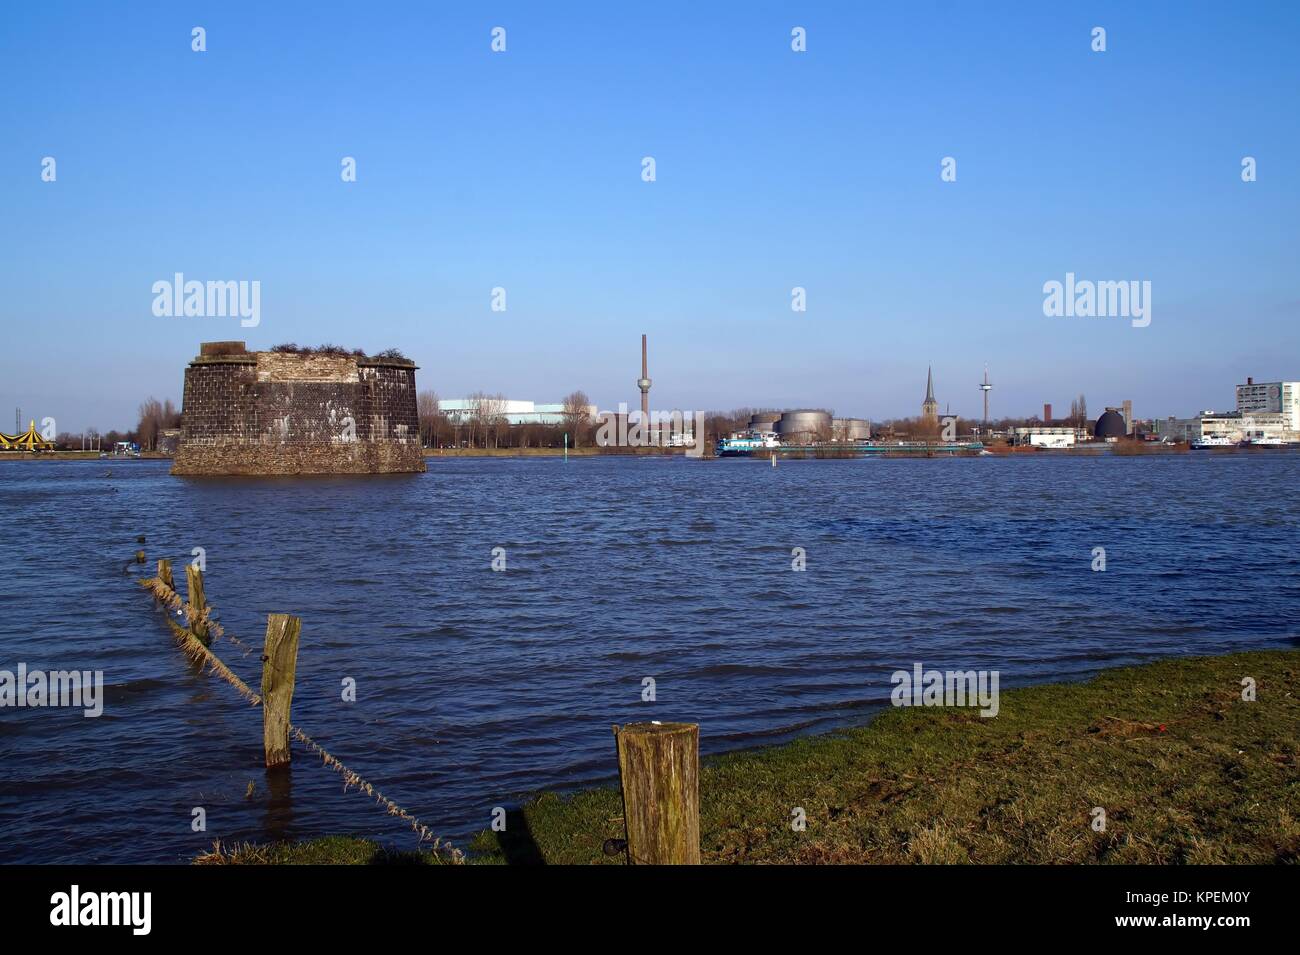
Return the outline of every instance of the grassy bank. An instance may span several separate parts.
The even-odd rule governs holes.
[[[444,859],[426,851],[397,851],[382,847],[368,840],[343,836],[332,836],[300,842],[265,844],[244,844],[226,845],[216,842],[212,850],[197,857],[193,863],[203,865],[403,865],[443,864]]]
[[[1106,672],[1087,683],[1049,685],[1002,692],[999,716],[984,720],[970,710],[897,708],[886,711],[868,726],[708,760],[701,779],[701,843],[705,862],[840,863],[1300,863],[1300,651],[1264,651],[1205,658],[1183,658]],[[471,844],[471,862],[622,863],[601,853],[605,839],[622,837],[618,791],[609,787],[566,797],[543,793],[509,815],[506,833],[482,832]],[[297,862],[420,862],[419,855],[387,855],[365,840],[331,839],[248,850],[208,861]],[[794,832],[789,824],[796,806],[806,812],[807,831]],[[1241,700],[1243,676],[1256,680],[1258,700]],[[1105,832],[1091,827],[1094,806],[1106,810]]]
[[[87,451],[73,450],[68,451],[17,452],[9,451],[0,451],[0,461],[31,462],[54,461],[95,461],[105,463],[124,463],[142,460],[161,460],[170,459],[169,455],[159,452],[143,452],[138,456],[109,456],[101,458],[99,451]]]

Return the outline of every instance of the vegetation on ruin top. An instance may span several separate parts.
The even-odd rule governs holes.
[[[373,360],[408,361],[407,357],[398,348],[389,348],[372,355],[367,354],[363,349],[350,349],[330,343],[314,346],[301,346],[294,343],[281,343],[268,350],[275,353],[287,353],[305,356],[317,355],[323,356],[363,358]]]

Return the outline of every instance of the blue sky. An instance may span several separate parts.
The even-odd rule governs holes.
[[[242,338],[261,349],[285,341],[401,349],[420,363],[420,385],[452,398],[480,389],[551,402],[580,387],[602,406],[636,402],[640,333],[650,334],[652,407],[820,406],[877,419],[917,413],[931,362],[940,404],[977,416],[984,363],[990,366],[993,414],[1030,414],[1084,392],[1093,411],[1131,397],[1139,417],[1230,407],[1236,382],[1300,378],[1300,56],[1300,4],[666,3],[643,4],[51,4],[7,6],[0,35],[0,316],[7,344],[0,362],[0,428],[19,404],[26,418],[54,415],[61,429],[130,427],[145,396],[180,399],[183,368],[200,341]],[[151,285],[179,271],[189,279],[261,281],[261,326],[242,330],[235,318],[155,318]],[[1044,317],[1042,285],[1069,272],[1092,280],[1150,280],[1153,321]],[[1241,157],[1257,158],[1258,182],[1241,182]],[[341,182],[341,157],[356,157],[358,182]],[[790,310],[791,287],[807,288],[807,312]],[[507,52],[490,51],[492,27],[507,28]],[[807,29],[807,53],[790,50],[792,27]],[[957,182],[939,181],[944,156],[957,159]],[[191,51],[192,27],[206,28],[208,52]],[[641,181],[641,157],[656,158],[657,182]],[[1107,52],[1091,51],[1092,27],[1107,29]],[[57,181],[41,181],[42,157],[56,157]],[[494,286],[507,289],[507,311],[489,309]]]

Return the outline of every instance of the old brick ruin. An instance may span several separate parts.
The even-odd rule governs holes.
[[[184,380],[182,429],[171,473],[179,475],[279,475],[417,472],[425,470],[419,434],[414,363],[406,359],[286,352],[248,352],[243,342],[202,343],[199,356],[189,363]]]

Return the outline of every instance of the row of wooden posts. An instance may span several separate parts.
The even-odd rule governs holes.
[[[626,851],[629,864],[700,864],[699,802],[699,724],[650,721],[614,727],[625,822],[625,840],[606,843],[606,852]],[[260,695],[263,718],[265,762],[268,768],[290,763],[289,728],[302,620],[294,615],[268,613],[262,663]],[[192,614],[187,628],[171,622],[181,641],[193,640],[198,646],[189,647],[191,654],[208,658],[249,695],[252,691],[212,653],[202,570],[190,563],[186,568],[188,601]],[[160,559],[157,564],[158,579],[175,594],[171,561]],[[144,552],[137,552],[137,562],[144,563]]]
[[[289,614],[268,614],[263,653],[260,696],[263,719],[265,763],[267,767],[283,766],[291,761],[289,741],[290,713],[296,678],[296,666],[301,626],[301,619]],[[192,639],[202,647],[202,654],[220,663],[210,649],[210,629],[206,615],[208,608],[204,592],[203,571],[190,563],[186,568],[188,602],[194,617],[188,628],[178,628],[181,639]],[[175,592],[171,563],[168,559],[159,559],[157,566],[158,579],[171,591]]]

